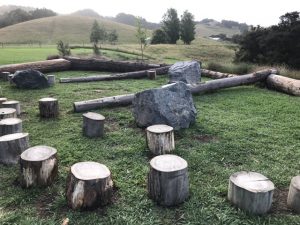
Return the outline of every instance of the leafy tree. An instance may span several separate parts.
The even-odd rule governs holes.
[[[68,43],[64,43],[64,42],[60,40],[59,42],[58,40],[57,46],[57,50],[58,50],[60,55],[62,56],[66,56],[71,55],[71,51]]]
[[[147,42],[147,33],[146,29],[142,27],[141,19],[139,18],[137,18],[137,27],[136,36],[140,45],[140,49],[142,54],[142,60],[144,60],[144,51],[148,43]]]
[[[166,34],[162,29],[158,29],[154,31],[152,37],[151,44],[163,44],[168,42],[168,39]]]
[[[116,30],[112,30],[109,34],[108,32],[108,40],[111,44],[115,44],[118,40],[118,34]]]
[[[106,30],[102,27],[101,28],[96,20],[95,20],[92,27],[90,36],[90,40],[93,44],[95,46],[96,44],[97,46],[99,42],[103,43],[106,39],[107,38],[107,34]],[[100,47],[101,49],[101,46]]]
[[[166,14],[164,14],[162,24],[162,28],[167,35],[168,39],[168,43],[172,44],[176,44],[177,40],[179,39],[180,23],[176,10],[172,8],[168,9]]]
[[[190,12],[186,11],[185,11],[181,17],[180,28],[180,37],[184,44],[190,44],[195,38],[195,26],[194,17]]]

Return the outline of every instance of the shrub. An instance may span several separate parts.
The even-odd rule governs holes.
[[[209,62],[206,69],[216,71],[224,73],[237,74],[246,74],[250,73],[253,69],[253,65],[245,63],[235,64],[222,64],[214,62]]]
[[[64,43],[64,42],[60,40],[57,44],[57,50],[59,51],[59,55],[64,56],[66,56],[71,55],[71,51],[68,43]]]

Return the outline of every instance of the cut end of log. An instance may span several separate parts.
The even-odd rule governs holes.
[[[7,118],[17,117],[16,116],[16,109],[12,108],[0,108],[0,119]]]
[[[83,116],[93,120],[97,120],[101,121],[106,119],[105,118],[103,115],[97,113],[89,112],[84,114],[83,115]]]
[[[15,125],[23,122],[22,121],[22,120],[18,118],[7,118],[5,119],[4,119],[0,121],[0,125]]]
[[[109,177],[111,173],[110,174],[110,170],[104,165],[96,162],[87,161],[89,162],[80,162],[75,164],[71,167],[71,171],[72,173],[77,179],[82,180],[88,180],[103,179]]]
[[[234,174],[230,177],[230,179],[235,185],[252,192],[258,193],[259,192],[268,192],[275,189],[274,185],[268,178],[261,174],[255,172],[251,172],[241,171],[243,172],[238,172]]]
[[[19,102],[20,101],[11,100],[9,101],[2,102],[2,104],[3,106],[8,105],[18,104]]]
[[[296,176],[292,178],[291,183],[293,186],[294,187],[298,190],[300,191],[300,176]]]
[[[150,162],[151,167],[156,170],[158,171],[165,172],[170,172],[182,170],[186,168],[187,168],[188,164],[187,164],[186,160],[185,160],[178,156],[169,154],[164,154],[166,155],[162,155],[154,157]]]
[[[40,102],[50,102],[57,101],[57,99],[49,97],[45,98],[43,98],[38,101]]]
[[[13,133],[15,134],[11,134],[5,135],[0,137],[0,142],[5,142],[14,140],[23,138],[29,135],[27,134],[29,133]]]
[[[5,97],[1,98],[0,99],[0,105],[4,102],[8,101],[7,100],[7,98],[3,98]]]
[[[51,157],[57,153],[57,150],[54,148],[47,146],[34,146],[36,147],[32,147],[26,150],[21,154],[21,158],[24,160],[29,161],[41,161],[49,159]]]
[[[158,125],[154,125],[147,127],[147,131],[154,133],[165,133],[169,132],[173,130],[173,127],[167,125],[159,124]]]

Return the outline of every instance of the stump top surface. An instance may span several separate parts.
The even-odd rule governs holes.
[[[20,102],[15,100],[9,100],[11,101],[6,101],[2,103],[2,105],[6,105],[7,104],[8,105],[17,104]]]
[[[72,164],[71,170],[72,174],[78,179],[83,180],[88,180],[101,179],[109,177],[110,175],[111,174],[109,169],[104,165],[96,162],[89,161],[87,162],[80,162],[73,165]]]
[[[252,192],[267,192],[275,189],[274,185],[268,178],[261,174],[260,173],[252,172],[241,171],[241,172],[234,173],[234,174],[230,176],[230,179],[235,185],[245,189]]]
[[[97,113],[91,112],[90,112],[83,114],[84,117],[94,120],[105,120],[105,117],[102,115]]]
[[[291,183],[296,189],[300,190],[300,176],[296,176],[292,178]]]
[[[3,98],[0,98],[1,103],[2,102],[7,101],[7,98],[1,97]]]
[[[57,99],[56,98],[46,97],[47,98],[43,98],[38,101],[40,102],[50,102],[57,101]]]
[[[170,172],[179,171],[184,169],[187,168],[188,164],[187,164],[186,160],[178,156],[169,154],[164,154],[166,155],[162,155],[154,157],[150,162],[151,167],[155,169],[156,170],[163,172]]]
[[[7,114],[16,113],[16,109],[12,108],[0,108],[0,115]]]
[[[6,135],[0,137],[0,142],[4,142],[9,141],[20,139],[25,137],[28,136],[28,133],[15,133]]]
[[[173,127],[167,125],[161,124],[157,124],[159,125],[154,125],[147,127],[147,131],[154,133],[164,133],[169,132],[173,130]]]
[[[3,119],[0,121],[0,125],[13,125],[17,124],[22,123],[22,120],[18,118],[5,118],[7,119]]]
[[[55,75],[47,75],[47,77],[55,77]]]
[[[30,148],[29,148],[22,153],[21,156],[22,159],[28,161],[42,161],[48,159],[52,156],[57,153],[57,150],[54,148],[47,146],[35,146]]]

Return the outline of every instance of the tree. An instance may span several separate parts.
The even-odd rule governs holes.
[[[111,44],[115,44],[118,40],[118,34],[116,30],[112,30],[109,34],[108,32],[108,40]]]
[[[168,39],[168,43],[172,44],[176,44],[177,40],[179,39],[180,23],[176,10],[172,8],[168,9],[166,14],[164,14],[162,24],[162,28],[167,35]]]
[[[59,42],[58,40],[57,46],[57,50],[58,50],[60,55],[63,56],[67,56],[71,54],[71,51],[69,46],[68,43],[64,43],[64,42],[60,40]]]
[[[142,60],[144,60],[144,51],[147,45],[147,33],[146,29],[142,27],[141,19],[139,18],[137,18],[137,29],[136,36],[140,45],[140,47],[142,55]]]
[[[92,27],[90,37],[90,41],[95,45],[93,46],[98,45],[99,42],[103,42],[102,43],[106,40],[107,36],[107,33],[104,27],[100,27],[97,21],[95,20]],[[100,47],[101,49],[101,46]]]
[[[189,45],[195,38],[195,26],[194,17],[190,12],[186,11],[185,11],[181,17],[180,28],[180,37],[184,44],[188,44]]]
[[[168,42],[168,39],[166,34],[162,29],[158,29],[154,31],[152,37],[151,44],[163,44]]]

